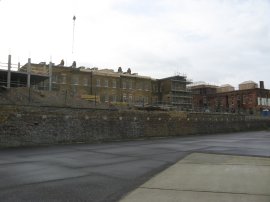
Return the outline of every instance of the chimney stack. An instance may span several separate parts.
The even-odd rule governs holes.
[[[260,81],[260,89],[264,89],[264,81]]]

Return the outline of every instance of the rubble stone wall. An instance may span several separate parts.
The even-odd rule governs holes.
[[[115,111],[91,109],[85,109],[50,107],[40,107],[0,105],[0,147],[7,147],[30,146],[58,144],[64,144],[82,142],[87,143],[133,139],[140,139],[154,137],[181,136],[231,132],[268,129],[270,123],[269,119],[257,117],[252,117],[230,114],[185,113],[183,112],[159,112],[155,111],[151,112],[143,111]]]

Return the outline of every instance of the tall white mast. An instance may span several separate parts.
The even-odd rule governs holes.
[[[72,46],[72,55],[74,51],[74,45],[75,31],[75,23],[76,17],[74,14],[73,19],[73,33]]]

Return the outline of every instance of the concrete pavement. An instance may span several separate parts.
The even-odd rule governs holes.
[[[248,157],[240,156],[224,155],[193,153],[178,162],[139,187],[139,188],[127,195],[121,202],[165,202],[218,202],[270,202],[270,158]]]
[[[260,131],[258,132],[249,132],[226,134],[218,134],[169,138],[96,144],[78,144],[28,148],[0,149],[0,201],[40,201],[44,202],[59,201],[74,201],[111,202],[118,201],[129,192],[139,187],[158,173],[173,165],[180,160],[193,153],[200,153],[253,156],[270,157],[270,131]],[[224,158],[216,157],[207,158],[202,156],[198,156],[194,164],[183,164],[182,168],[188,170],[207,166],[209,164],[199,164],[202,162],[213,160],[214,165],[219,166],[218,161],[226,162]],[[199,198],[205,192],[203,191],[198,193]],[[245,160],[248,164],[255,160]],[[238,160],[234,158],[236,160],[230,162],[237,164]],[[256,188],[257,180],[253,182]],[[191,173],[187,173],[192,176],[195,170]],[[186,178],[187,182],[191,178]],[[188,195],[188,191],[183,192]],[[194,154],[192,159],[195,161]]]

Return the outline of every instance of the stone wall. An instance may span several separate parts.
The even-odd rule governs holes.
[[[267,129],[270,123],[269,119],[228,114],[219,114],[187,113],[179,112],[157,112],[135,111],[115,111],[91,109],[60,108],[48,107],[6,106],[1,105],[0,108],[0,147],[33,146],[40,145],[81,142],[95,142],[156,137],[176,136],[200,134],[220,133],[251,130],[258,130]]]

